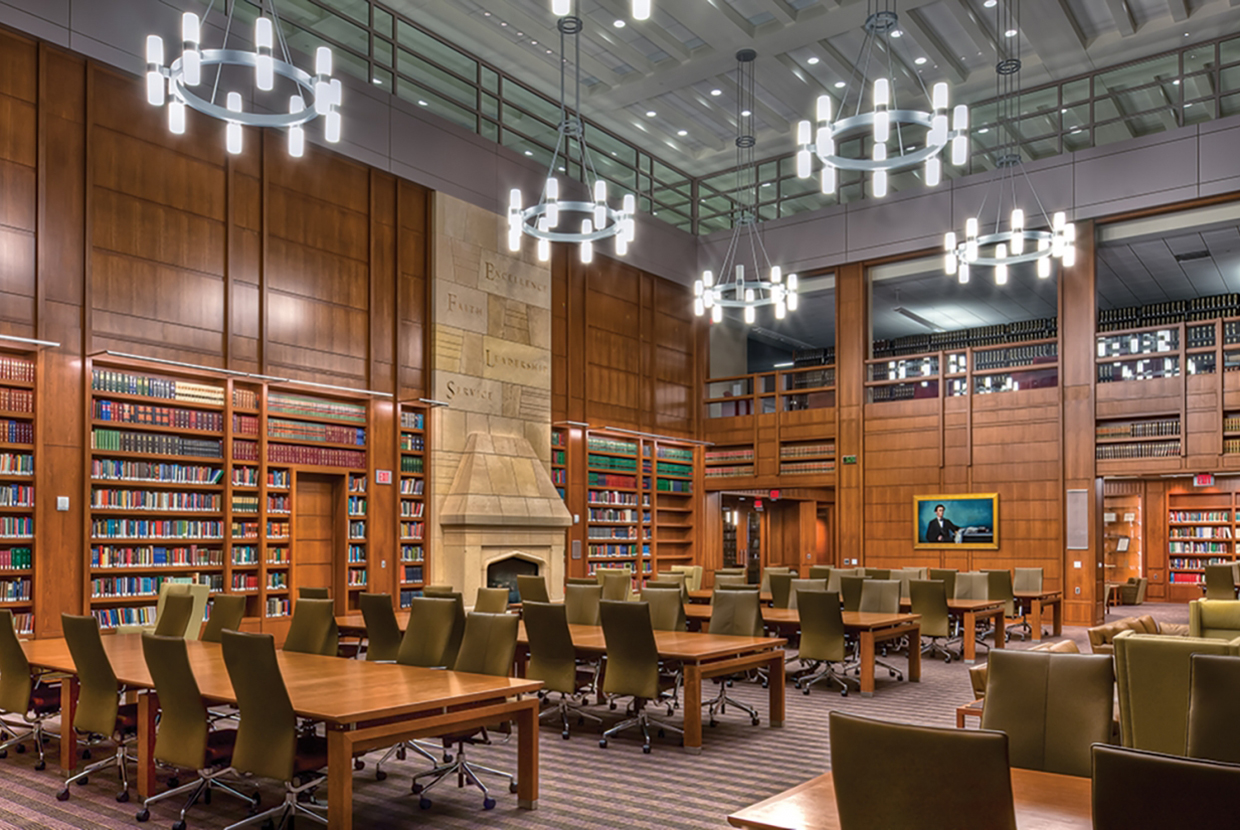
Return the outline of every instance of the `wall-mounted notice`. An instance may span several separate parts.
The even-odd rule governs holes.
[[[1088,498],[1090,492],[1085,489],[1067,489],[1066,494],[1066,547],[1070,550],[1089,550]]]

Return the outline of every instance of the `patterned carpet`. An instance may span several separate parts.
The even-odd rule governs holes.
[[[411,753],[408,761],[390,764],[386,782],[373,780],[374,753],[355,778],[355,825],[360,828],[426,827],[431,828],[612,828],[619,830],[661,828],[724,828],[727,813],[779,792],[829,769],[827,715],[832,710],[929,725],[954,726],[954,707],[972,699],[965,665],[925,659],[921,683],[892,681],[880,668],[878,694],[866,700],[854,691],[845,698],[823,687],[806,696],[788,686],[786,724],[781,730],[766,727],[766,691],[756,684],[737,682],[729,693],[759,709],[763,724],[754,728],[745,714],[729,711],[715,728],[705,727],[704,752],[696,757],[682,752],[672,738],[657,740],[652,754],[644,755],[633,733],[614,739],[606,750],[598,747],[596,733],[588,725],[562,741],[557,727],[545,726],[541,733],[541,791],[538,811],[520,811],[501,780],[496,788],[497,808],[484,813],[477,789],[457,789],[447,781],[431,792],[433,807],[423,812],[408,788],[410,775],[427,767]],[[53,763],[46,772],[33,771],[34,755],[10,753],[3,765],[5,789],[0,794],[0,828],[72,830],[104,830],[139,826],[134,820],[137,804],[118,804],[113,798],[117,788],[114,776],[93,776],[88,786],[75,786],[69,802],[55,801],[61,778]],[[245,808],[225,797],[216,797],[212,804],[190,811],[190,828],[220,828],[245,816]],[[1187,622],[1187,605],[1146,604],[1138,609],[1120,607],[1107,616],[1110,621],[1139,611],[1169,622]],[[503,769],[515,769],[515,741],[511,744],[471,749],[473,760]],[[153,807],[150,826],[168,826],[177,819],[179,805],[163,802]],[[1067,628],[1065,633],[1088,651],[1084,628]],[[281,795],[277,789],[263,785],[264,804],[272,804]],[[619,714],[602,708],[605,719],[614,720]],[[903,668],[906,659],[893,656],[892,663]],[[1014,640],[1009,647],[1027,648],[1030,644]]]

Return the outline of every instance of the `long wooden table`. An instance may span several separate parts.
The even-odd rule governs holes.
[[[518,725],[518,798],[521,808],[536,809],[538,798],[538,699],[530,694],[543,687],[540,681],[444,671],[278,651],[278,660],[296,715],[326,723],[328,744],[328,820],[333,830],[352,828],[353,755],[417,737],[435,736],[515,718]],[[155,786],[154,743],[158,700],[143,656],[140,634],[108,636],[103,641],[117,679],[128,688],[144,690],[139,696],[137,793],[143,797],[153,794]],[[187,641],[190,662],[203,697],[212,703],[236,703],[219,644]],[[31,665],[71,674],[77,670],[64,639],[24,641],[23,646]],[[72,722],[78,691],[77,679],[72,677],[62,683],[62,717],[60,765],[67,773],[76,767],[77,747]]]
[[[742,637],[695,632],[654,631],[659,658],[679,662],[683,665],[684,712],[684,747],[687,752],[700,754],[702,743],[701,709],[703,680],[733,674],[766,666],[769,672],[768,694],[769,702],[768,724],[772,727],[782,727],[785,717],[784,638]],[[602,626],[569,625],[569,629],[576,651],[585,656],[601,655],[607,651]],[[528,655],[528,641],[523,622],[519,629],[517,658],[520,664]]]
[[[1042,613],[1045,608],[1050,607],[1053,613],[1053,636],[1062,636],[1063,623],[1062,602],[1063,595],[1061,591],[1043,591],[1013,591],[1015,598],[1023,607],[1027,605],[1032,629],[1031,640],[1036,642],[1041,640],[1041,631]]]
[[[1011,776],[1017,827],[1021,830],[1089,830],[1093,827],[1091,779],[1087,778],[1013,768]],[[753,830],[839,830],[840,826],[832,774],[829,772],[777,795],[729,815],[728,822],[735,827]],[[971,823],[969,816],[960,816],[959,827],[969,827]],[[968,782],[960,782],[959,786],[968,786]]]
[[[911,643],[920,643],[920,616],[907,613],[890,614],[844,611],[842,615],[845,629],[859,635],[860,689],[862,696],[871,698],[875,689],[875,671],[876,645],[881,642],[908,637]],[[800,630],[799,612],[795,609],[782,609],[763,606],[761,610],[764,622],[774,628]],[[712,605],[685,604],[686,617],[691,621],[708,622],[711,615]],[[911,682],[920,682],[921,652],[918,647],[910,647],[908,677]]]
[[[996,634],[993,647],[1001,649],[1005,647],[1004,637],[1005,601],[999,600],[948,599],[947,603],[950,615],[963,617],[962,628],[963,633],[962,640],[963,663],[973,664],[976,659],[975,633],[977,620],[993,619]],[[901,609],[911,609],[911,598],[901,597]]]

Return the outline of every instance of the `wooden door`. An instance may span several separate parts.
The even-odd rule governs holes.
[[[336,585],[333,578],[336,552],[343,537],[341,531],[344,476],[297,473],[295,483],[293,534],[293,562],[292,587],[295,592],[302,587],[330,587],[333,598],[345,588]]]

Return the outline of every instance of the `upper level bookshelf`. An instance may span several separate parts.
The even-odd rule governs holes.
[[[11,610],[19,634],[34,635],[34,582],[36,547],[36,510],[34,477],[36,461],[36,395],[38,363],[38,353],[0,349],[0,607]]]
[[[567,500],[568,472],[568,431],[562,427],[553,427],[551,433],[551,479],[561,498]]]
[[[404,403],[399,408],[398,450],[400,461],[399,482],[398,541],[400,554],[397,569],[400,607],[405,608],[411,606],[413,597],[421,595],[426,583],[428,565],[425,549],[425,535],[426,483],[429,479],[427,464],[426,444],[428,411],[424,405]]]

